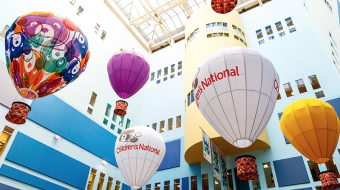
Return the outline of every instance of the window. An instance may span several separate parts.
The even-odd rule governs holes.
[[[156,84],[158,84],[162,81],[160,80],[161,79],[157,80]]]
[[[265,42],[263,38],[262,40],[258,41],[259,45],[266,43]]]
[[[217,25],[217,29],[218,31],[222,31],[222,22],[218,22]]]
[[[170,76],[170,79],[174,78],[175,75],[174,74]]]
[[[221,190],[221,187],[220,180],[219,180],[215,177],[213,178],[214,182],[214,190]]]
[[[216,23],[212,23],[212,30],[215,31],[217,30],[217,24]]]
[[[169,118],[168,121],[168,131],[172,130],[173,126],[173,118]]]
[[[207,37],[207,38],[211,38],[212,36],[212,34],[208,34]]]
[[[115,113],[112,118],[112,119],[115,123],[117,119],[117,115]]]
[[[159,132],[161,133],[165,131],[164,130],[165,121],[164,120],[160,122],[160,128]]]
[[[275,38],[273,34],[272,36],[270,36],[268,37],[269,41],[276,39]]]
[[[179,73],[178,71],[178,76],[182,75],[182,71],[180,71]]]
[[[152,74],[151,72],[151,76],[150,81],[153,81],[155,76],[155,75],[154,71]]]
[[[242,37],[242,33],[240,29],[238,27],[238,36],[241,37]]]
[[[115,126],[112,122],[111,124],[111,129],[114,130],[115,128]]]
[[[261,189],[259,178],[255,178],[257,179],[251,180],[253,190],[257,190]]]
[[[285,20],[287,24],[288,27],[295,25],[294,24],[291,18],[291,17],[287,18]]]
[[[115,190],[119,190],[120,188],[120,186],[121,182],[117,180],[116,183]]]
[[[290,33],[292,33],[296,31],[296,28],[294,27],[289,29]]]
[[[281,98],[280,92],[279,94],[278,92],[277,100],[280,100]]]
[[[278,32],[284,29],[283,28],[283,27],[281,22],[279,21],[280,22],[276,22],[275,25]]]
[[[2,154],[12,134],[14,130],[14,129],[11,128],[7,126],[5,126],[3,131],[2,132],[0,136],[0,158]]]
[[[121,116],[119,122],[119,126],[120,124],[122,128],[123,126],[123,124],[125,116]]]
[[[5,38],[6,33],[9,28],[9,27],[7,24],[3,29],[0,34],[0,37]]]
[[[164,190],[170,190],[170,181],[165,181],[164,184]]]
[[[71,3],[74,7],[76,3],[76,0],[71,0],[70,3],[70,5]]]
[[[93,92],[91,96],[90,103],[90,105],[95,106],[95,105],[97,94]]]
[[[214,37],[218,37],[218,34],[217,33],[213,33],[212,36]]]
[[[93,109],[89,107],[88,106],[87,112],[92,115]]]
[[[157,78],[158,80],[161,76],[161,70],[158,70],[157,73]]]
[[[239,40],[239,37],[235,35],[234,34],[234,39]]]
[[[298,79],[300,80],[296,80],[296,83],[300,93],[304,93],[307,92],[306,86],[305,85],[303,79]]]
[[[206,24],[206,32],[209,33],[212,31],[212,24]]]
[[[152,127],[156,132],[157,130],[156,131],[157,127],[157,123],[153,123],[155,124],[152,124]]]
[[[95,178],[97,170],[93,168],[92,167],[88,182],[87,186],[87,190],[92,190],[93,188]]]
[[[223,23],[223,31],[228,31],[227,24],[228,23]]]
[[[196,28],[195,33],[196,39],[199,35],[199,29],[197,29]]]
[[[327,170],[334,171],[336,173],[336,177],[339,178],[340,178],[339,172],[336,165],[334,160],[333,157],[329,160],[329,161],[325,163],[325,164],[327,168]]]
[[[155,190],[160,190],[160,183],[155,183]]]
[[[202,177],[202,190],[209,190],[209,187],[208,174],[203,174]]]
[[[229,34],[228,33],[224,33],[224,37],[229,37]]]
[[[268,161],[267,163],[263,163],[264,172],[267,186],[267,188],[270,188],[275,187],[274,179],[270,163]]]
[[[232,24],[233,32],[236,36],[237,34],[237,27],[233,25]]]
[[[108,118],[110,116],[111,106],[110,104],[107,104],[107,108],[106,109],[105,114]]]
[[[283,85],[286,93],[287,97],[294,96],[293,91],[291,87],[290,83],[287,83]]]
[[[168,75],[168,67],[165,67],[164,70],[164,75]]]
[[[311,75],[313,76],[309,76],[310,82],[314,90],[317,89],[321,88],[321,87],[317,78],[316,75]]]
[[[121,134],[122,130],[120,129],[119,128],[117,133],[120,134]]]
[[[319,165],[315,163],[307,159],[307,160],[311,174],[314,181],[314,182],[316,181],[320,181],[319,176],[320,170],[318,166]]]
[[[166,77],[162,79],[164,80],[162,81],[167,81],[167,77]]]
[[[112,189],[112,185],[113,179],[114,178],[110,177],[109,176],[106,190],[111,190]]]
[[[178,70],[181,70],[182,68],[182,61],[178,62]]]
[[[97,190],[102,190],[103,187],[105,174],[101,173],[100,174],[100,175],[98,183]]]
[[[191,95],[190,97],[190,92],[187,96],[187,106],[189,106],[191,102],[190,99]]]
[[[270,25],[266,27],[265,28],[265,29],[267,33],[267,35],[272,35],[273,33],[271,26]]]
[[[256,31],[257,39],[259,39],[263,38],[263,34],[261,29],[260,29]]]
[[[78,8],[78,12],[76,13],[78,16],[83,13],[84,9],[80,6]]]
[[[233,190],[233,181],[232,170],[227,170],[228,182],[229,186],[229,190]]]
[[[180,190],[180,179],[175,179],[174,182],[174,190]]]
[[[146,185],[146,190],[151,190],[151,184],[147,184],[149,185]]]
[[[103,124],[107,125],[108,124],[108,120],[104,118],[103,123]]]
[[[103,30],[102,32],[101,39],[104,41],[106,37],[107,33]]]
[[[98,34],[100,27],[101,26],[97,23],[96,22],[95,29],[95,33]]]
[[[328,0],[325,0],[325,2],[330,11],[332,12],[332,8],[331,5],[330,5]]]
[[[181,126],[181,116],[182,115],[176,117],[176,128],[180,128]]]
[[[171,73],[174,73],[175,71],[175,64],[172,64],[171,67]]]
[[[191,94],[191,103],[195,101],[194,96],[194,91],[192,89]]]
[[[315,93],[315,94],[318,99],[324,97],[325,97],[324,92],[322,91],[318,92]]]
[[[130,126],[130,119],[127,118],[126,127],[127,130]]]
[[[285,32],[284,31],[279,33],[279,37],[281,37],[285,36]]]
[[[197,190],[197,176],[191,176],[191,190]]]

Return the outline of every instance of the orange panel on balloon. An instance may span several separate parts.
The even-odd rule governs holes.
[[[221,14],[225,14],[231,12],[235,8],[237,4],[237,0],[212,0],[211,2],[211,6],[213,10],[217,13]]]

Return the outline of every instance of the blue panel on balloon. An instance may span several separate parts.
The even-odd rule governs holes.
[[[165,143],[166,147],[166,152],[163,160],[158,169],[158,171],[159,171],[181,166],[180,165],[180,159],[181,145],[181,141],[180,139]]]
[[[60,152],[27,136],[19,132],[18,132],[14,141],[7,155],[6,160],[8,160],[28,168],[75,187],[82,189],[86,187],[90,167]]]
[[[285,136],[283,134],[286,144],[291,144]],[[282,113],[283,112],[279,113],[278,112],[279,121],[281,119]]]
[[[21,190],[4,184],[0,183],[0,189],[7,190]],[[0,171],[1,173],[1,169]]]
[[[304,163],[304,162],[301,156],[297,157],[289,158],[287,159],[277,160],[273,162],[278,183],[279,187],[309,183],[310,182],[307,173]]]
[[[313,190],[312,187],[308,187],[306,188],[294,189],[295,190]]]
[[[122,190],[131,190],[131,187],[123,183],[122,184]]]
[[[236,189],[239,190],[250,190],[249,186],[249,182],[244,180],[240,180],[237,176],[237,170],[238,169],[234,168],[234,174],[236,175],[233,175],[235,179],[236,185]]]
[[[117,137],[80,112],[57,97],[52,95],[39,99],[35,100],[31,107],[32,107],[32,111],[29,113],[28,118],[46,128],[68,140],[83,148],[97,156],[103,159],[116,166],[117,165],[114,153],[114,145]]]
[[[182,178],[182,184],[181,182],[182,188],[182,190],[189,190],[189,177],[184,177],[186,178]]]
[[[15,180],[37,187],[41,189],[45,189],[62,190],[68,190],[68,189],[45,180],[24,172],[11,167],[6,165],[2,165],[2,166],[0,169],[0,175],[2,175]],[[19,189],[11,187],[1,184],[0,185],[0,189],[9,190],[17,190]]]

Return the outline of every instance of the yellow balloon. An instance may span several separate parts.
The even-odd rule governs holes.
[[[295,101],[285,108],[280,121],[280,127],[284,135],[295,148],[303,155],[313,162],[320,164],[329,161],[335,151],[339,137],[339,119],[335,110],[329,103],[313,98],[306,99],[302,99]]]

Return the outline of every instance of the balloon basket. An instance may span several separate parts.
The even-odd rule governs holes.
[[[258,178],[259,175],[258,174],[256,162],[256,158],[254,156],[244,155],[242,156],[240,156],[235,159],[237,168],[237,177],[241,180],[252,180]]]
[[[231,12],[235,8],[237,4],[237,0],[212,0],[211,2],[211,6],[213,10],[217,13],[224,14]]]
[[[20,125],[25,123],[28,115],[31,109],[31,108],[28,104],[21,102],[13,102],[11,107],[9,111],[5,117],[7,121],[11,123]]]
[[[322,186],[323,190],[332,190],[340,188],[340,185],[337,179],[336,174],[334,171],[324,171],[319,174],[319,178],[322,184]]]
[[[125,116],[126,114],[127,109],[128,105],[128,103],[127,102],[122,100],[118,100],[116,103],[115,110],[114,108],[114,113],[119,116]]]

